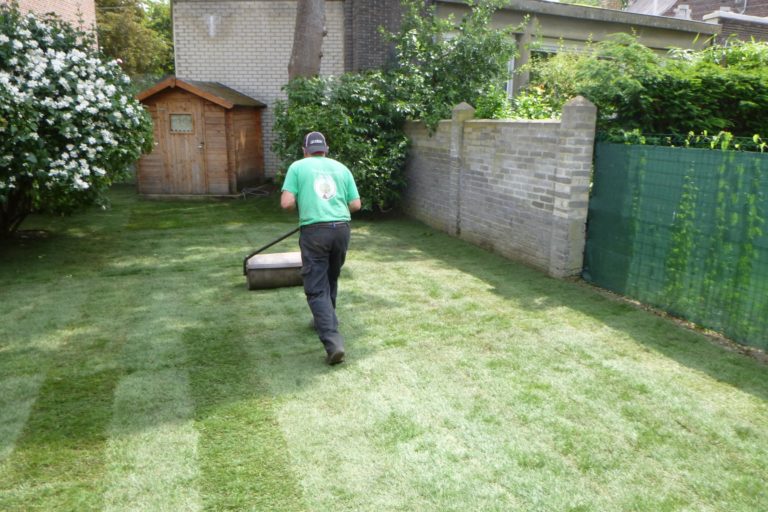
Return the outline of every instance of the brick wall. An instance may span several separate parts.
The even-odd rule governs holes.
[[[266,176],[274,176],[278,167],[278,160],[272,151],[274,114],[273,107],[276,100],[285,97],[280,88],[288,82],[288,68],[295,24],[296,2],[288,0],[206,1],[175,0],[174,5],[174,33],[176,53],[176,73],[179,78],[219,82],[267,104],[262,120],[264,133]],[[327,34],[323,42],[322,75],[341,74],[344,70],[344,20],[343,3],[339,0],[326,0],[326,18]],[[212,36],[209,30],[210,24],[214,27]]]
[[[75,25],[79,25],[82,17],[83,27],[90,30],[96,23],[95,8],[95,4],[94,0],[19,0],[19,6],[22,11],[26,11],[44,14],[45,13],[54,12],[63,19]],[[7,0],[0,0],[6,4],[11,3]]]
[[[726,12],[716,12],[705,16],[705,20],[721,24],[722,29],[718,39],[719,42],[724,42],[734,36],[744,41],[750,41],[753,39],[757,41],[768,41],[768,19],[752,16],[742,15]]]
[[[408,184],[404,197],[404,209],[406,213],[436,228],[506,256],[541,269],[556,277],[575,275],[581,272],[596,116],[595,105],[580,97],[571,101],[564,109],[561,121],[497,121],[473,120],[474,109],[465,103],[455,108],[452,121],[442,121],[435,134],[430,137],[423,123],[408,123],[407,132],[412,141],[406,173]]]

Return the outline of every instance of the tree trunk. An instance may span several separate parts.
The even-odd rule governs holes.
[[[322,55],[322,41],[326,33],[325,24],[325,0],[298,0],[293,46],[288,69],[290,79],[298,77],[313,77],[319,74]]]
[[[21,190],[17,189],[8,196],[6,202],[0,204],[0,239],[11,238],[31,211],[32,207],[31,198]]]

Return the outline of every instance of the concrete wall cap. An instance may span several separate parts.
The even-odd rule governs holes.
[[[468,111],[475,112],[475,108],[465,102],[462,102],[454,107],[452,111],[453,112],[459,112]]]
[[[565,107],[574,106],[585,106],[589,107],[596,108],[594,104],[586,98],[580,95],[579,95],[566,102]]]

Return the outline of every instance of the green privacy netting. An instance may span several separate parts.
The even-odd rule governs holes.
[[[766,349],[768,343],[768,154],[605,143],[598,142],[595,149],[595,175],[589,213],[583,277],[594,284],[633,298],[722,333],[736,341]]]

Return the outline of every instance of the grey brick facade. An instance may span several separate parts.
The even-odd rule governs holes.
[[[407,131],[412,143],[406,172],[408,184],[404,198],[404,209],[406,213],[436,228],[506,256],[541,269],[556,277],[575,275],[581,272],[596,116],[595,105],[580,97],[566,104],[561,121],[493,121],[472,119],[474,110],[465,104],[456,107],[452,121],[442,121],[435,134],[430,137],[423,123],[408,123]]]

